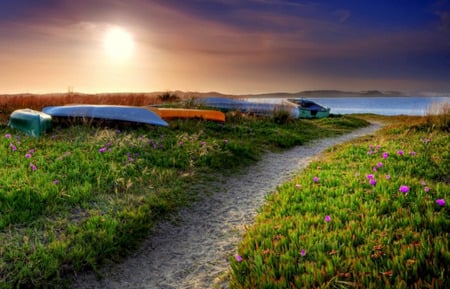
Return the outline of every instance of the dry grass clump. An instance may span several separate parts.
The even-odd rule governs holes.
[[[438,104],[432,104],[429,109],[424,119],[425,120],[425,124],[433,128],[436,128],[445,131],[450,131],[450,103],[446,102],[448,103]]]
[[[102,104],[121,105],[142,106],[158,104],[168,100],[174,101],[182,99],[174,93],[169,92],[161,93],[121,93],[99,94],[89,94],[69,92],[68,93],[48,94],[41,94],[43,95],[30,94],[2,95],[0,98],[0,122],[4,123],[12,112],[17,109],[28,108],[41,111],[43,107],[50,106],[54,106],[70,104]]]

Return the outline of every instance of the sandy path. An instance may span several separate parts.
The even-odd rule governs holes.
[[[229,257],[235,254],[237,245],[244,231],[245,226],[251,224],[259,207],[263,204],[266,195],[275,190],[278,185],[286,181],[309,164],[313,157],[329,147],[363,135],[371,134],[378,129],[380,125],[373,125],[338,137],[323,139],[279,153],[268,153],[258,162],[235,175],[219,180],[213,184],[209,183],[198,188],[203,191],[211,192],[211,195],[206,196],[191,207],[182,209],[179,214],[180,224],[176,225],[169,222],[161,222],[137,252],[120,264],[102,270],[103,278],[99,280],[92,274],[79,275],[72,285],[75,289],[114,288],[120,289],[129,288],[137,289],[150,288],[154,289],[185,288],[227,288],[227,272],[229,268]]]

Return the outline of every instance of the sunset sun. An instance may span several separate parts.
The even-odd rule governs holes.
[[[104,48],[108,56],[115,60],[123,60],[128,58],[132,55],[134,47],[134,42],[133,38],[131,34],[125,30],[119,27],[115,27],[107,30],[104,36],[103,43]]]

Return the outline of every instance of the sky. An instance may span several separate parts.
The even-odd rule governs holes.
[[[274,92],[297,92],[307,90],[326,90],[333,89],[350,91],[373,90],[388,91],[392,90],[415,94],[450,94],[450,0],[317,0],[78,0],[0,0],[0,93],[45,93],[75,91],[88,93],[172,91],[176,90],[205,92],[212,91],[234,94]],[[112,41],[106,40],[113,31],[120,31]]]

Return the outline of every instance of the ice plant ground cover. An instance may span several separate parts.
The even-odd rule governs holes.
[[[375,135],[332,148],[319,160],[312,163],[306,170],[271,194],[252,227],[248,229],[236,253],[241,257],[239,262],[231,258],[231,288],[450,288],[450,208],[448,204],[450,193],[450,122],[438,127],[421,118],[406,118],[399,118],[399,122],[387,126]]]
[[[208,172],[215,172],[238,167],[257,160],[259,155],[267,150],[281,149],[301,144],[312,139],[338,134],[367,125],[367,121],[345,116],[312,121],[295,120],[280,124],[269,118],[250,118],[240,115],[229,115],[225,124],[220,124],[198,120],[172,121],[169,128],[143,126],[139,127],[126,126],[115,128],[75,124],[71,126],[56,125],[52,132],[39,138],[29,137],[3,125],[0,129],[0,240],[0,288],[59,288],[66,283],[65,278],[76,272],[88,269],[96,269],[107,261],[119,259],[136,247],[159,219],[169,217],[172,212],[196,198],[196,192],[191,185],[202,178],[208,178]]]

